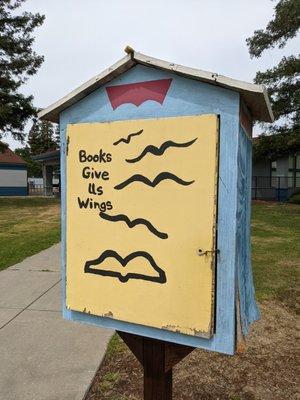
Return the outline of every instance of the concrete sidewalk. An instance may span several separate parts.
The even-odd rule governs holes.
[[[59,244],[48,249],[27,259],[20,263],[0,272],[0,400],[82,400],[85,393],[105,353],[106,347],[112,332],[104,329],[81,325],[63,320],[61,314]]]

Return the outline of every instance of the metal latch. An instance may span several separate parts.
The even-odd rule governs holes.
[[[219,254],[220,252],[220,250],[219,249],[213,250],[207,250],[205,251],[201,249],[198,250],[198,255],[201,256],[205,256],[209,254]]]

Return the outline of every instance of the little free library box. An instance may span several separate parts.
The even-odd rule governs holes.
[[[57,102],[40,112],[40,118],[60,124],[61,140],[62,248],[63,314],[66,319],[115,329],[119,331],[178,344],[232,354],[241,345],[251,323],[259,317],[254,295],[250,251],[251,151],[252,124],[254,120],[272,122],[273,116],[264,87],[231,79],[220,75],[178,65],[146,56],[129,48],[127,55],[115,64]]]

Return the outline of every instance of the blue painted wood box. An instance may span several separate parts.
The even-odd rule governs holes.
[[[251,142],[253,120],[272,122],[273,117],[268,98],[263,87],[235,80],[216,74],[185,67],[160,60],[136,52],[131,49],[126,56],[112,66],[57,102],[40,112],[39,118],[59,123],[61,135],[62,258],[63,298],[63,315],[66,319],[99,326],[219,352],[233,354],[237,348],[243,346],[243,338],[248,333],[250,324],[259,318],[259,312],[255,300],[251,263],[250,232],[252,147]],[[198,115],[200,114],[218,114],[220,119],[217,235],[218,251],[216,266],[215,313],[215,330],[213,336],[208,339],[120,321],[106,317],[102,317],[67,309],[65,300],[66,236],[66,131],[68,124],[72,124],[137,119],[159,118]],[[165,97],[158,93],[151,97],[147,94],[130,97],[140,87],[149,88],[154,82],[172,80]],[[107,86],[121,88],[119,95],[108,98]],[[127,84],[131,94],[125,91]]]

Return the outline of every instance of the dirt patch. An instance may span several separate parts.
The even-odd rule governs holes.
[[[297,376],[296,329],[296,315],[277,302],[269,302],[261,305],[262,319],[254,325],[250,334],[247,339],[247,350],[245,354],[232,356],[225,356],[201,350],[195,350],[179,364],[174,369],[174,400],[294,400],[299,399],[296,388]],[[142,369],[132,354],[123,346],[118,346],[116,351],[110,351],[98,372],[87,396],[86,400],[142,400]]]

